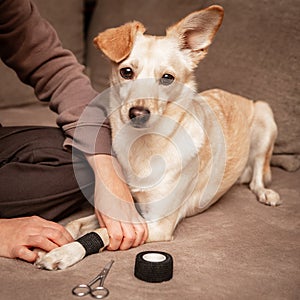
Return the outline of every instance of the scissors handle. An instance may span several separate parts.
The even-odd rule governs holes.
[[[94,288],[91,288],[89,285],[85,284],[79,284],[72,289],[72,294],[79,297],[82,297],[89,294],[94,298],[98,299],[102,299],[108,296],[109,294],[109,290],[103,286],[98,286]]]
[[[72,294],[79,297],[82,297],[88,294],[92,294],[92,291],[90,286],[86,284],[80,284],[76,286],[72,289]]]
[[[72,289],[72,294],[79,297],[82,297],[88,294],[89,294],[94,298],[98,299],[102,299],[108,296],[109,294],[109,290],[103,286],[105,278],[106,278],[111,267],[114,262],[112,259],[104,268],[101,272],[101,273],[96,276],[92,281],[87,284],[80,284],[76,286]],[[92,286],[100,279],[99,286],[92,288]]]
[[[90,295],[94,298],[98,299],[102,299],[108,296],[109,294],[109,290],[103,286],[98,286],[90,290]]]

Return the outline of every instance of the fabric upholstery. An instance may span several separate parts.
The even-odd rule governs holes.
[[[273,168],[273,181],[271,187],[280,193],[284,204],[275,208],[265,206],[257,202],[254,195],[244,186],[235,186],[218,202],[206,212],[184,220],[180,223],[171,242],[151,243],[126,251],[105,252],[87,257],[78,264],[64,271],[52,272],[37,269],[32,265],[19,260],[0,258],[1,299],[10,300],[20,299],[29,300],[41,300],[76,299],[70,292],[76,284],[88,282],[112,258],[115,262],[104,285],[110,289],[109,300],[129,299],[133,300],[168,299],[298,299],[300,294],[300,245],[299,234],[300,204],[300,171],[286,172],[278,168]],[[279,128],[279,135],[273,160],[291,170],[297,166],[299,153],[299,52],[299,24],[300,2],[295,0],[273,1],[219,0],[215,2],[225,7],[224,22],[206,58],[201,64],[197,73],[199,90],[217,87],[255,99],[267,100],[272,105]],[[163,34],[165,28],[190,12],[213,3],[205,0],[165,0],[161,1],[127,0],[99,0],[90,27],[86,56],[89,72],[95,86],[99,91],[108,86],[109,63],[105,65],[100,53],[94,49],[91,40],[98,32],[112,26],[117,26],[134,19],[143,22],[151,34]],[[43,107],[26,106],[14,109],[13,105],[36,101],[30,89],[23,93],[23,85],[7,75],[8,71],[0,66],[0,106],[11,106],[0,110],[0,120],[3,125],[49,125],[54,123],[54,115]],[[76,44],[69,47],[82,59],[82,33],[78,33],[82,25],[82,2],[70,0],[37,0],[43,14],[48,17],[58,31],[56,21],[60,22],[64,33],[59,35],[66,47],[69,34],[73,39],[77,36]],[[144,283],[133,276],[134,261],[137,253],[148,250],[166,251],[174,257],[174,275],[172,280],[159,284]],[[93,210],[89,208],[63,221],[65,223],[80,216],[91,214]]]
[[[268,207],[257,202],[254,195],[244,186],[235,186],[218,202],[208,210],[201,214],[184,220],[179,224],[171,242],[150,243],[127,251],[107,251],[86,257],[83,261],[66,270],[54,272],[36,269],[33,265],[22,261],[0,258],[1,295],[0,299],[11,300],[17,299],[32,300],[50,300],[75,299],[71,292],[72,288],[79,283],[86,283],[99,273],[106,263],[114,258],[115,262],[105,282],[105,286],[110,290],[109,300],[151,300],[188,299],[192,300],[205,299],[260,299],[265,300],[298,299],[300,292],[300,245],[299,236],[300,204],[299,200],[300,194],[299,183],[300,171],[293,173],[273,168],[274,178],[272,187],[280,193],[284,202],[280,207]],[[173,280],[161,283],[146,283],[134,277],[134,264],[136,255],[141,251],[165,251],[173,256],[174,262]],[[81,212],[81,215],[89,215],[93,210]],[[73,218],[79,218],[77,213]]]
[[[272,107],[278,127],[278,136],[275,147],[273,163],[289,170],[294,170],[300,167],[300,128],[299,124],[300,110],[300,81],[296,79],[300,77],[299,61],[300,57],[300,22],[299,18],[300,6],[299,1],[288,0],[283,2],[279,1],[272,2],[268,1],[224,1],[217,1],[225,8],[224,22],[216,39],[216,43],[212,45],[208,56],[201,64],[198,70],[199,86],[201,90],[215,87],[219,87],[255,100],[263,100],[268,102]],[[205,1],[205,6],[213,4],[215,1]]]

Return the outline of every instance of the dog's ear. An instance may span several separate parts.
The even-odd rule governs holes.
[[[198,63],[205,55],[208,47],[211,43],[216,33],[221,25],[223,19],[224,11],[222,7],[217,5],[213,5],[205,9],[192,13],[171,27],[167,29],[167,36],[171,36],[177,38],[179,42],[181,49],[189,49],[193,59],[195,63]]]
[[[144,25],[136,21],[127,23],[119,27],[115,28],[108,29],[100,34],[96,37],[95,37],[93,41],[96,47],[102,51],[111,61],[118,63],[126,58],[130,54],[137,32],[145,33]]]

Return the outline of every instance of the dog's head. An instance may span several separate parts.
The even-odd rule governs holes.
[[[215,5],[202,10],[192,13],[174,25],[167,29],[166,36],[160,37],[145,35],[145,27],[140,23],[135,21],[116,28],[109,29],[99,34],[94,40],[95,45],[111,60],[113,66],[111,80],[112,86],[118,86],[118,100],[112,104],[112,109],[119,109],[120,113],[118,117],[124,124],[130,123],[133,127],[142,128],[149,126],[156,116],[163,115],[169,104],[182,97],[183,86],[195,91],[195,84],[192,72],[200,60],[204,58],[208,48],[221,24],[223,16],[223,8]]]

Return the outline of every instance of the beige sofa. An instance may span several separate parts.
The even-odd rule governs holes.
[[[108,86],[109,65],[92,44],[92,39],[99,31],[135,19],[145,23],[149,33],[163,34],[165,27],[175,22],[188,13],[214,3],[221,4],[225,9],[224,23],[213,44],[206,59],[201,63],[197,73],[199,90],[217,87],[255,99],[267,100],[273,108],[279,131],[272,161],[274,166],[272,187],[280,193],[283,200],[282,206],[276,208],[260,205],[246,186],[235,186],[216,204],[206,212],[183,221],[178,227],[172,242],[147,244],[127,251],[105,252],[88,257],[78,264],[65,271],[51,272],[36,269],[30,264],[18,260],[0,259],[1,288],[0,299],[72,299],[71,289],[75,284],[86,282],[99,272],[100,268],[112,258],[115,262],[105,284],[110,290],[109,299],[297,299],[300,294],[300,238],[299,234],[300,206],[300,124],[299,55],[300,51],[299,28],[300,2],[295,0],[277,1],[224,1],[134,0],[91,0],[81,1],[35,0],[41,12],[56,28],[65,47],[71,49],[82,63],[86,65],[86,71],[96,89],[101,91]],[[38,102],[33,95],[32,89],[20,83],[13,72],[0,64],[0,121],[3,126],[18,125],[38,125],[55,126],[55,114],[48,109],[47,104]],[[160,284],[144,283],[133,276],[134,259],[137,253],[145,250],[157,250],[169,252],[174,257],[174,275],[171,281]],[[89,208],[70,218],[91,213]],[[85,18],[93,12],[91,19]]]

